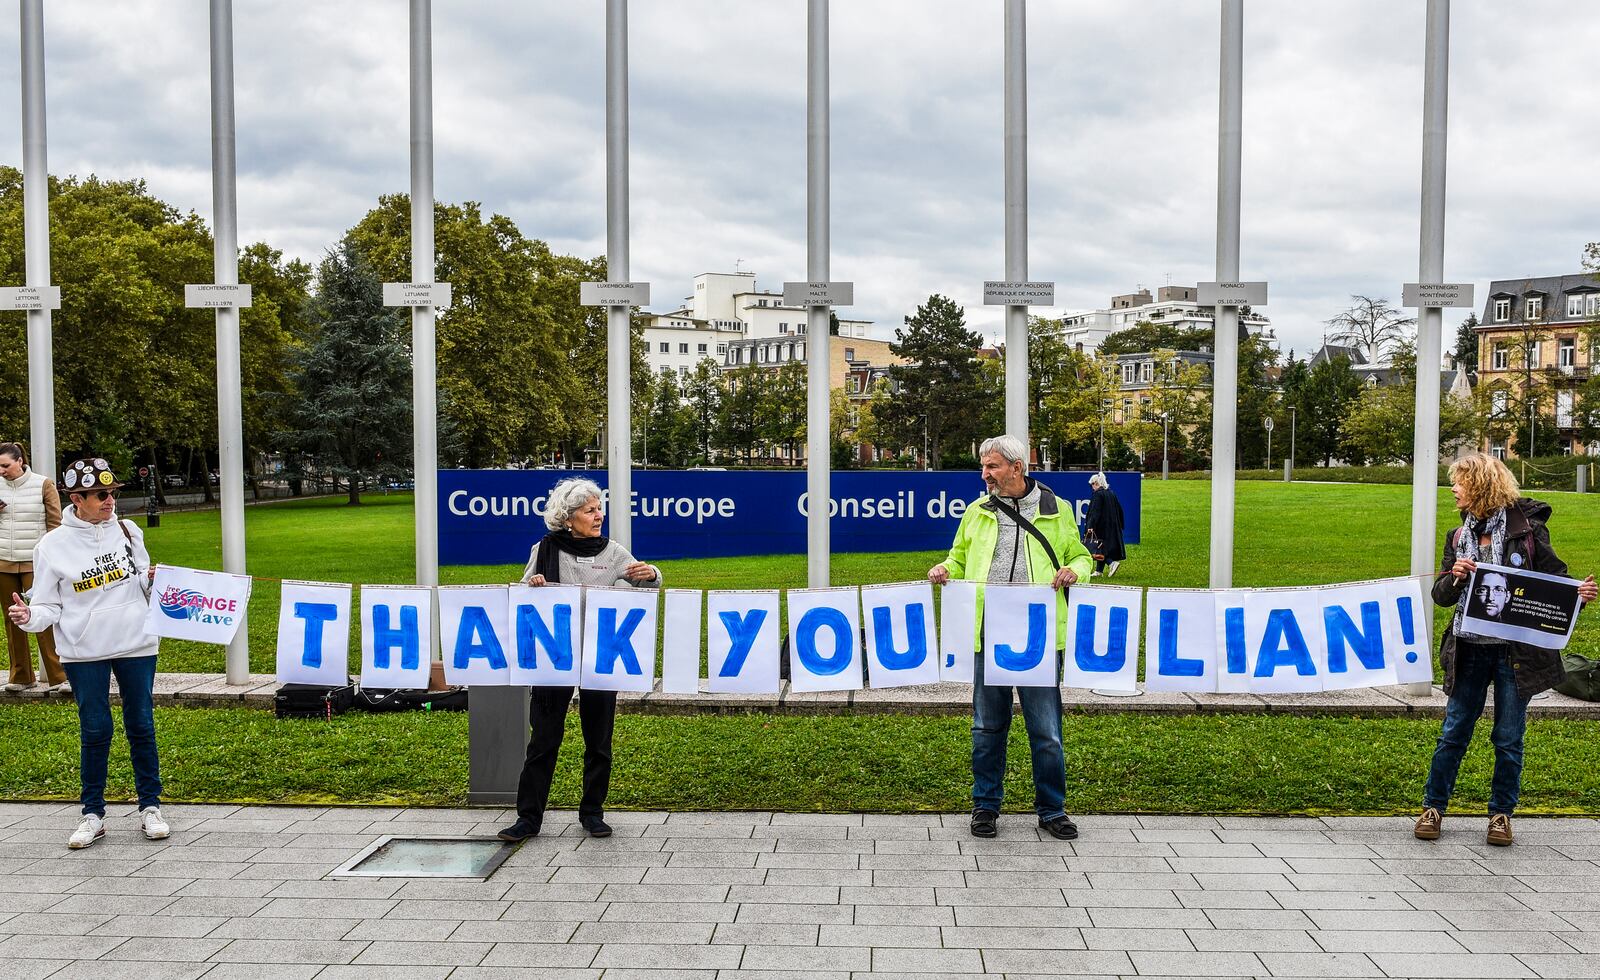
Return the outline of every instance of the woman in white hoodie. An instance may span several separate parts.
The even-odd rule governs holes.
[[[151,840],[167,838],[170,830],[160,811],[160,775],[152,707],[158,640],[144,632],[152,567],[139,526],[116,518],[115,496],[121,486],[104,458],[73,462],[61,479],[70,501],[60,526],[43,536],[34,550],[34,586],[27,601],[14,592],[7,617],[25,630],[36,633],[54,627],[58,654],[70,680],[79,711],[82,820],[68,841],[72,849],[88,847],[104,835],[105,788],[113,725],[109,696],[110,679],[115,676],[122,702],[124,731],[129,745],[144,835]]]

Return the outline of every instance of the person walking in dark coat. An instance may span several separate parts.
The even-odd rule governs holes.
[[[1568,567],[1553,549],[1546,524],[1552,512],[1548,504],[1522,496],[1514,476],[1500,460],[1481,452],[1458,459],[1450,468],[1451,489],[1463,523],[1448,534],[1431,595],[1439,607],[1457,607],[1440,640],[1439,654],[1448,704],[1423,793],[1423,809],[1414,826],[1415,838],[1437,840],[1457,776],[1490,689],[1494,691],[1492,742],[1494,754],[1486,844],[1506,847],[1514,842],[1510,819],[1520,794],[1527,706],[1534,695],[1563,681],[1564,671],[1559,650],[1476,635],[1466,628],[1464,593],[1478,563],[1524,567],[1547,575],[1568,576]],[[1593,602],[1600,593],[1592,573],[1578,585],[1581,603]],[[1485,574],[1486,594],[1496,588]],[[1481,602],[1489,607],[1492,595],[1484,595]],[[1494,574],[1502,591],[1506,579]]]
[[[1121,561],[1127,557],[1123,538],[1124,520],[1122,508],[1103,473],[1096,473],[1089,479],[1093,494],[1086,514],[1084,540],[1095,560],[1094,576],[1104,573],[1108,578],[1114,575]]]

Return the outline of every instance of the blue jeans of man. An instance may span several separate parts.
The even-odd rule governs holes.
[[[80,765],[82,813],[104,817],[109,752],[114,732],[109,693],[110,678],[115,675],[122,703],[123,728],[128,743],[140,809],[159,806],[161,787],[152,703],[152,695],[157,656],[82,662],[63,661],[78,708],[80,725]]]
[[[1528,701],[1518,695],[1509,648],[1505,644],[1457,644],[1454,692],[1448,702],[1442,731],[1438,740],[1424,792],[1424,805],[1444,813],[1453,791],[1458,771],[1486,702],[1488,688],[1494,688],[1493,728],[1491,736],[1495,757],[1488,812],[1512,815],[1519,797]]]
[[[983,656],[980,652],[975,658],[972,732],[973,808],[999,812],[1002,804],[1008,735],[1012,719],[1012,688],[1008,686],[990,686],[983,683]],[[1059,687],[1017,687],[1017,692],[1030,745],[1035,793],[1035,808],[1040,818],[1046,820],[1064,815],[1065,787],[1064,755],[1062,737],[1062,701]]]

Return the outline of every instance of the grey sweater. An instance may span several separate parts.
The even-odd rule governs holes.
[[[659,568],[651,566],[655,573],[655,579],[634,583],[623,577],[623,571],[637,560],[624,548],[613,540],[606,549],[592,558],[582,558],[563,552],[558,556],[561,584],[594,587],[629,587],[658,588],[662,582]],[[539,545],[535,543],[520,581],[527,582],[535,575]]]

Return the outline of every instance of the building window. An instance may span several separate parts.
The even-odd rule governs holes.
[[[1511,303],[1510,299],[1496,299],[1494,305],[1494,318],[1495,322],[1505,322],[1509,320]]]
[[[801,335],[806,334],[807,324],[802,322],[797,325],[798,327],[798,333]]]
[[[1543,301],[1542,297],[1528,297],[1526,300],[1525,311],[1525,320],[1537,320],[1541,318],[1543,314]]]
[[[796,348],[797,346],[795,342],[790,342],[788,345],[788,357],[791,361],[796,359]]]
[[[717,346],[717,353],[720,355],[725,355],[729,346],[725,343],[719,343]]]
[[[678,370],[681,377],[686,379],[690,377],[690,368],[686,366],[680,366]]]
[[[673,367],[669,365],[663,365],[660,369],[660,374],[663,376],[670,376],[673,372]]]
[[[1504,415],[1508,409],[1508,392],[1504,389],[1496,389],[1491,392],[1491,414],[1496,415]]]
[[[1142,362],[1140,373],[1142,382],[1151,382],[1153,377],[1153,362]]]
[[[1575,352],[1576,338],[1568,337],[1558,339],[1558,356],[1557,363],[1559,368],[1570,369],[1575,365]]]
[[[708,345],[704,343],[697,344],[697,353],[704,356],[708,351]]]
[[[689,354],[689,344],[685,343],[679,343],[679,354]]]
[[[666,342],[659,343],[659,352],[665,354],[670,352],[670,344]]]
[[[1572,318],[1582,317],[1584,314],[1584,304],[1585,296],[1581,295],[1570,295],[1568,298],[1567,313],[1567,317]]]
[[[1504,460],[1507,453],[1505,441],[1500,439],[1496,439],[1491,441],[1490,453],[1497,459]]]
[[[1137,365],[1131,362],[1121,365],[1122,382],[1126,383],[1130,383],[1134,381],[1136,377]]]
[[[1573,413],[1574,393],[1570,390],[1564,390],[1556,392],[1556,424],[1558,428],[1571,428],[1573,424]]]
[[[1593,316],[1600,313],[1600,293],[1593,293],[1588,295],[1586,302],[1586,315]]]
[[[789,332],[789,324],[786,322],[779,322],[779,330],[780,334],[785,334]]]
[[[844,348],[844,357],[846,361],[853,361],[856,359],[855,354],[855,349],[851,347]]]
[[[1491,362],[1493,370],[1503,371],[1508,369],[1509,365],[1509,356],[1508,345],[1504,343],[1496,343],[1493,349]]]
[[[852,375],[850,379],[850,386],[849,390],[851,394],[859,394],[862,390],[862,385],[861,380],[858,376]]]
[[[801,343],[798,348],[799,358],[804,359],[805,357],[805,347],[804,343]]]
[[[1538,368],[1540,365],[1540,359],[1539,342],[1535,340],[1530,340],[1525,343],[1525,364],[1530,368]]]
[[[766,299],[761,299],[757,301],[759,307],[767,307],[768,303]]]

